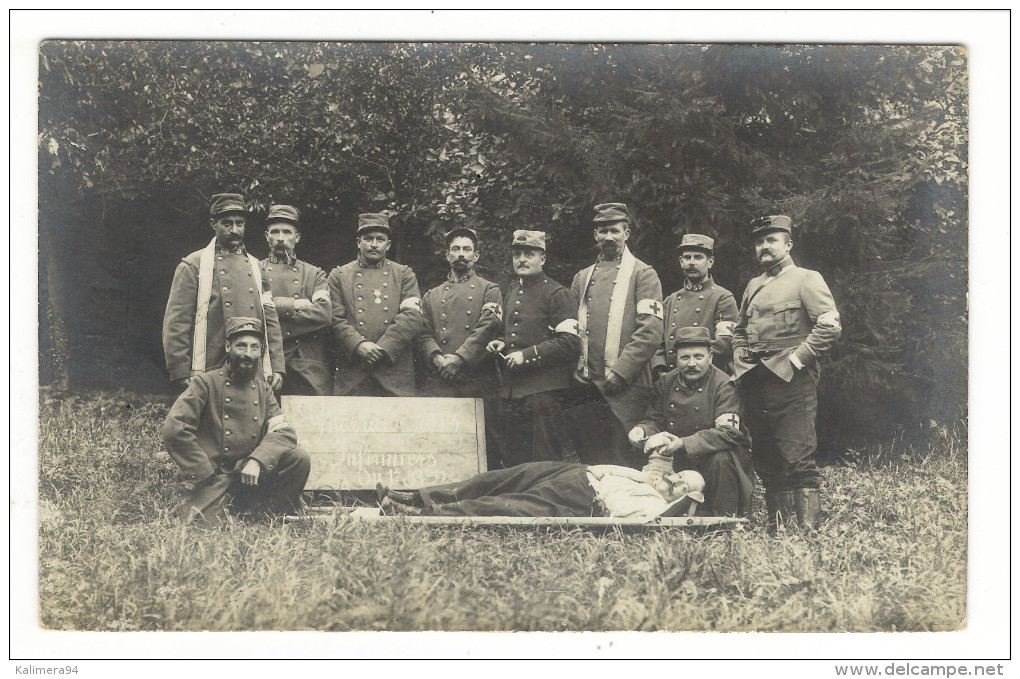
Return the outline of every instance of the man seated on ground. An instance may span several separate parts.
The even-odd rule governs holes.
[[[598,516],[651,519],[663,513],[671,502],[689,495],[700,502],[704,479],[695,471],[665,472],[661,460],[653,460],[641,471],[617,465],[590,465],[553,461],[528,462],[510,468],[487,471],[465,481],[423,488],[409,492],[390,490],[379,484],[377,491],[383,513],[441,516],[584,517]]]
[[[676,368],[664,374],[655,384],[652,401],[645,419],[633,428],[628,436],[633,445],[643,447],[645,453],[676,461],[677,466],[697,470],[705,478],[707,502],[698,508],[698,513],[710,516],[750,516],[754,474],[750,453],[750,438],[741,421],[741,406],[738,394],[728,375],[712,364],[711,335],[707,327],[682,327],[676,334]]]
[[[183,393],[172,406],[164,424],[163,439],[169,453],[179,467],[178,486],[184,497],[179,513],[186,522],[199,517],[213,524],[223,521],[229,510],[258,517],[299,512],[303,506],[301,495],[310,470],[310,458],[297,444],[296,433],[287,423],[268,383],[257,371],[265,350],[262,321],[254,318],[232,317],[226,323],[226,362],[219,368],[194,375]]]

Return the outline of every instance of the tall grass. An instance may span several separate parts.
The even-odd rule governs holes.
[[[796,535],[769,537],[762,528],[761,501],[753,530],[696,534],[677,530],[639,532],[422,526],[397,519],[385,525],[338,520],[305,524],[235,522],[219,529],[180,526],[172,512],[174,466],[158,442],[166,401],[124,394],[89,394],[42,402],[40,409],[39,590],[41,625],[58,630],[562,630],[871,631],[959,629],[965,622],[967,527],[966,432],[944,430],[925,442],[877,441],[848,452],[844,461],[826,467],[822,534],[812,539]]]

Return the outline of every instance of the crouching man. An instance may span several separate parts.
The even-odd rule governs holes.
[[[698,470],[705,479],[706,502],[698,508],[698,513],[713,516],[750,516],[754,474],[750,453],[750,438],[740,419],[741,409],[738,394],[728,375],[712,364],[711,333],[707,327],[688,327],[679,329],[675,343],[677,367],[663,375],[655,385],[651,404],[646,418],[631,430],[628,436],[634,446],[643,445],[644,452],[655,458],[673,459],[676,466]]]
[[[409,492],[390,490],[379,484],[377,492],[384,513],[445,516],[580,517],[601,516],[651,519],[662,513],[670,503],[687,495],[700,502],[704,479],[694,471],[665,474],[651,464],[641,471],[618,465],[591,465],[554,461],[538,461],[481,473],[465,481],[423,488]]]
[[[288,425],[268,383],[257,373],[264,350],[262,322],[256,318],[236,317],[228,319],[226,329],[226,362],[219,368],[194,375],[187,388],[173,405],[164,423],[163,441],[179,469],[178,485],[184,497],[179,513],[186,522],[197,518],[216,524],[225,519],[228,510],[257,517],[298,513],[303,507],[301,495],[310,470],[310,458],[297,444],[295,431]]]

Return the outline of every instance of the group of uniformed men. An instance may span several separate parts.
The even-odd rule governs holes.
[[[697,470],[705,479],[704,514],[748,516],[756,471],[764,484],[769,528],[796,524],[808,530],[818,529],[820,477],[815,464],[815,423],[818,362],[840,336],[839,315],[823,277],[793,264],[792,220],[785,216],[762,216],[751,223],[755,254],[764,271],[747,285],[739,309],[732,294],[712,281],[714,239],[697,233],[683,236],[680,252],[684,286],[664,299],[658,275],[628,249],[632,223],[626,204],[595,205],[594,236],[599,252],[595,263],[576,274],[569,289],[546,276],[546,233],[532,230],[515,230],[511,243],[514,279],[506,293],[474,272],[480,248],[476,231],[461,226],[444,235],[450,275],[422,297],[412,268],[387,259],[392,231],[386,214],[361,214],[357,230],[358,258],[326,273],[294,255],[301,236],[299,210],[289,205],[271,205],[265,226],[270,256],[259,262],[243,245],[248,208],[240,194],[215,194],[209,220],[215,235],[207,247],[185,257],[176,270],[164,318],[163,339],[169,375],[179,394],[164,428],[164,441],[178,465],[188,513],[203,515],[246,504],[269,511],[298,511],[309,462],[277,405],[276,394],[317,395],[483,397],[490,469],[551,459],[639,467],[651,457],[678,469]],[[414,358],[426,365],[425,382],[416,390]]]

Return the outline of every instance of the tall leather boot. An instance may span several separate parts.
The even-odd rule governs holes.
[[[777,492],[766,490],[766,497],[767,527],[770,535],[774,535],[780,527],[788,528],[795,514],[794,503],[794,491],[787,491]]]
[[[801,488],[793,491],[793,501],[799,527],[806,533],[812,533],[818,531],[820,526],[820,490],[816,488]]]

